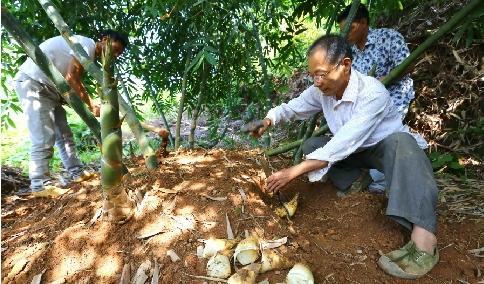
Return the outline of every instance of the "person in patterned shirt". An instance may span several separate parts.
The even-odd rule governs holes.
[[[406,43],[402,35],[395,30],[386,28],[376,29],[369,28],[369,13],[366,7],[362,4],[360,4],[354,19],[350,27],[347,39],[352,44],[353,68],[364,74],[372,75],[381,81],[393,69],[401,63],[410,53]],[[415,94],[413,87],[413,81],[407,73],[387,87],[392,101],[401,115],[403,120],[407,113],[409,105]],[[373,182],[367,187],[370,191],[382,193],[387,188],[384,175],[373,168],[369,173]],[[349,5],[336,17],[341,31],[345,25],[351,6]]]

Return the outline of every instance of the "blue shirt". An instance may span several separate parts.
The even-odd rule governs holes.
[[[402,35],[395,30],[383,28],[381,29],[371,29],[370,27],[367,38],[367,41],[363,50],[358,49],[356,45],[352,45],[353,59],[352,67],[364,74],[368,74],[374,65],[376,65],[375,77],[380,78],[389,74],[389,72],[402,62],[410,53],[406,43]],[[407,73],[398,81],[387,87],[391,98],[398,111],[403,115],[405,115],[409,105],[415,94],[413,87],[413,81]]]

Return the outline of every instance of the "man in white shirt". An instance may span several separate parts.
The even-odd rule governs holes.
[[[57,146],[64,168],[68,171],[71,182],[79,182],[90,177],[89,173],[83,169],[83,165],[77,157],[72,132],[67,122],[66,113],[62,105],[64,103],[54,84],[30,58],[20,67],[14,79],[16,92],[19,97],[27,122],[30,139],[32,143],[31,148],[29,167],[29,176],[31,180],[30,189],[32,193],[41,195],[44,190],[58,185],[51,177],[49,171],[49,161],[53,154],[53,145]],[[78,60],[74,57],[74,53],[67,43],[60,35],[47,40],[39,45],[40,48],[65,78],[73,90],[78,94],[95,116],[99,116],[100,108],[89,97],[81,79],[84,69]],[[98,42],[86,37],[77,35],[76,38],[92,60],[100,58],[106,41],[111,38],[113,52],[117,57],[121,54],[128,43],[127,38],[118,32],[111,30],[107,30],[102,33]]]
[[[352,57],[349,44],[342,37],[330,35],[322,37],[315,41],[308,51],[309,73],[313,76],[314,84],[297,97],[270,110],[264,120],[264,126],[252,134],[258,137],[270,126],[293,119],[305,119],[322,110],[334,138],[315,137],[310,139],[302,146],[307,159],[299,164],[275,173],[267,178],[267,191],[277,192],[293,179],[308,172],[310,181],[320,181],[326,173],[335,186],[340,189],[348,187],[358,177],[361,168],[375,168],[385,173],[389,187],[389,200],[386,214],[412,232],[410,242],[400,249],[390,252],[379,259],[379,266],[389,274],[399,277],[411,279],[421,277],[431,270],[439,260],[436,235],[436,216],[437,188],[430,163],[426,155],[419,147],[416,140],[401,121],[401,117],[391,100],[387,90],[377,79],[365,75],[352,68]]]

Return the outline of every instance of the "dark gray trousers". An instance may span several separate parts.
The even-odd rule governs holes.
[[[354,153],[345,159],[334,164],[328,172],[328,177],[337,188],[341,190],[347,189],[359,176],[361,169],[376,169],[384,173],[387,182],[389,199],[386,214],[393,219],[411,231],[413,223],[433,233],[436,231],[436,207],[438,191],[430,162],[423,150],[419,148],[415,140],[409,133],[400,132],[390,135],[375,145],[360,152]],[[303,153],[306,155],[323,146],[331,139],[327,137],[312,137],[303,144]]]

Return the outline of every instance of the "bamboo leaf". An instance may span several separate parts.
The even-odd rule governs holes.
[[[198,68],[194,68],[195,65],[199,66],[203,60],[203,58],[205,54],[205,50],[203,49],[199,51],[195,57],[190,63],[186,70],[186,72],[189,72],[193,67],[195,71]]]
[[[206,58],[208,63],[213,66],[215,66],[217,63],[217,61],[214,56],[210,53],[206,53],[206,57],[204,58]]]

